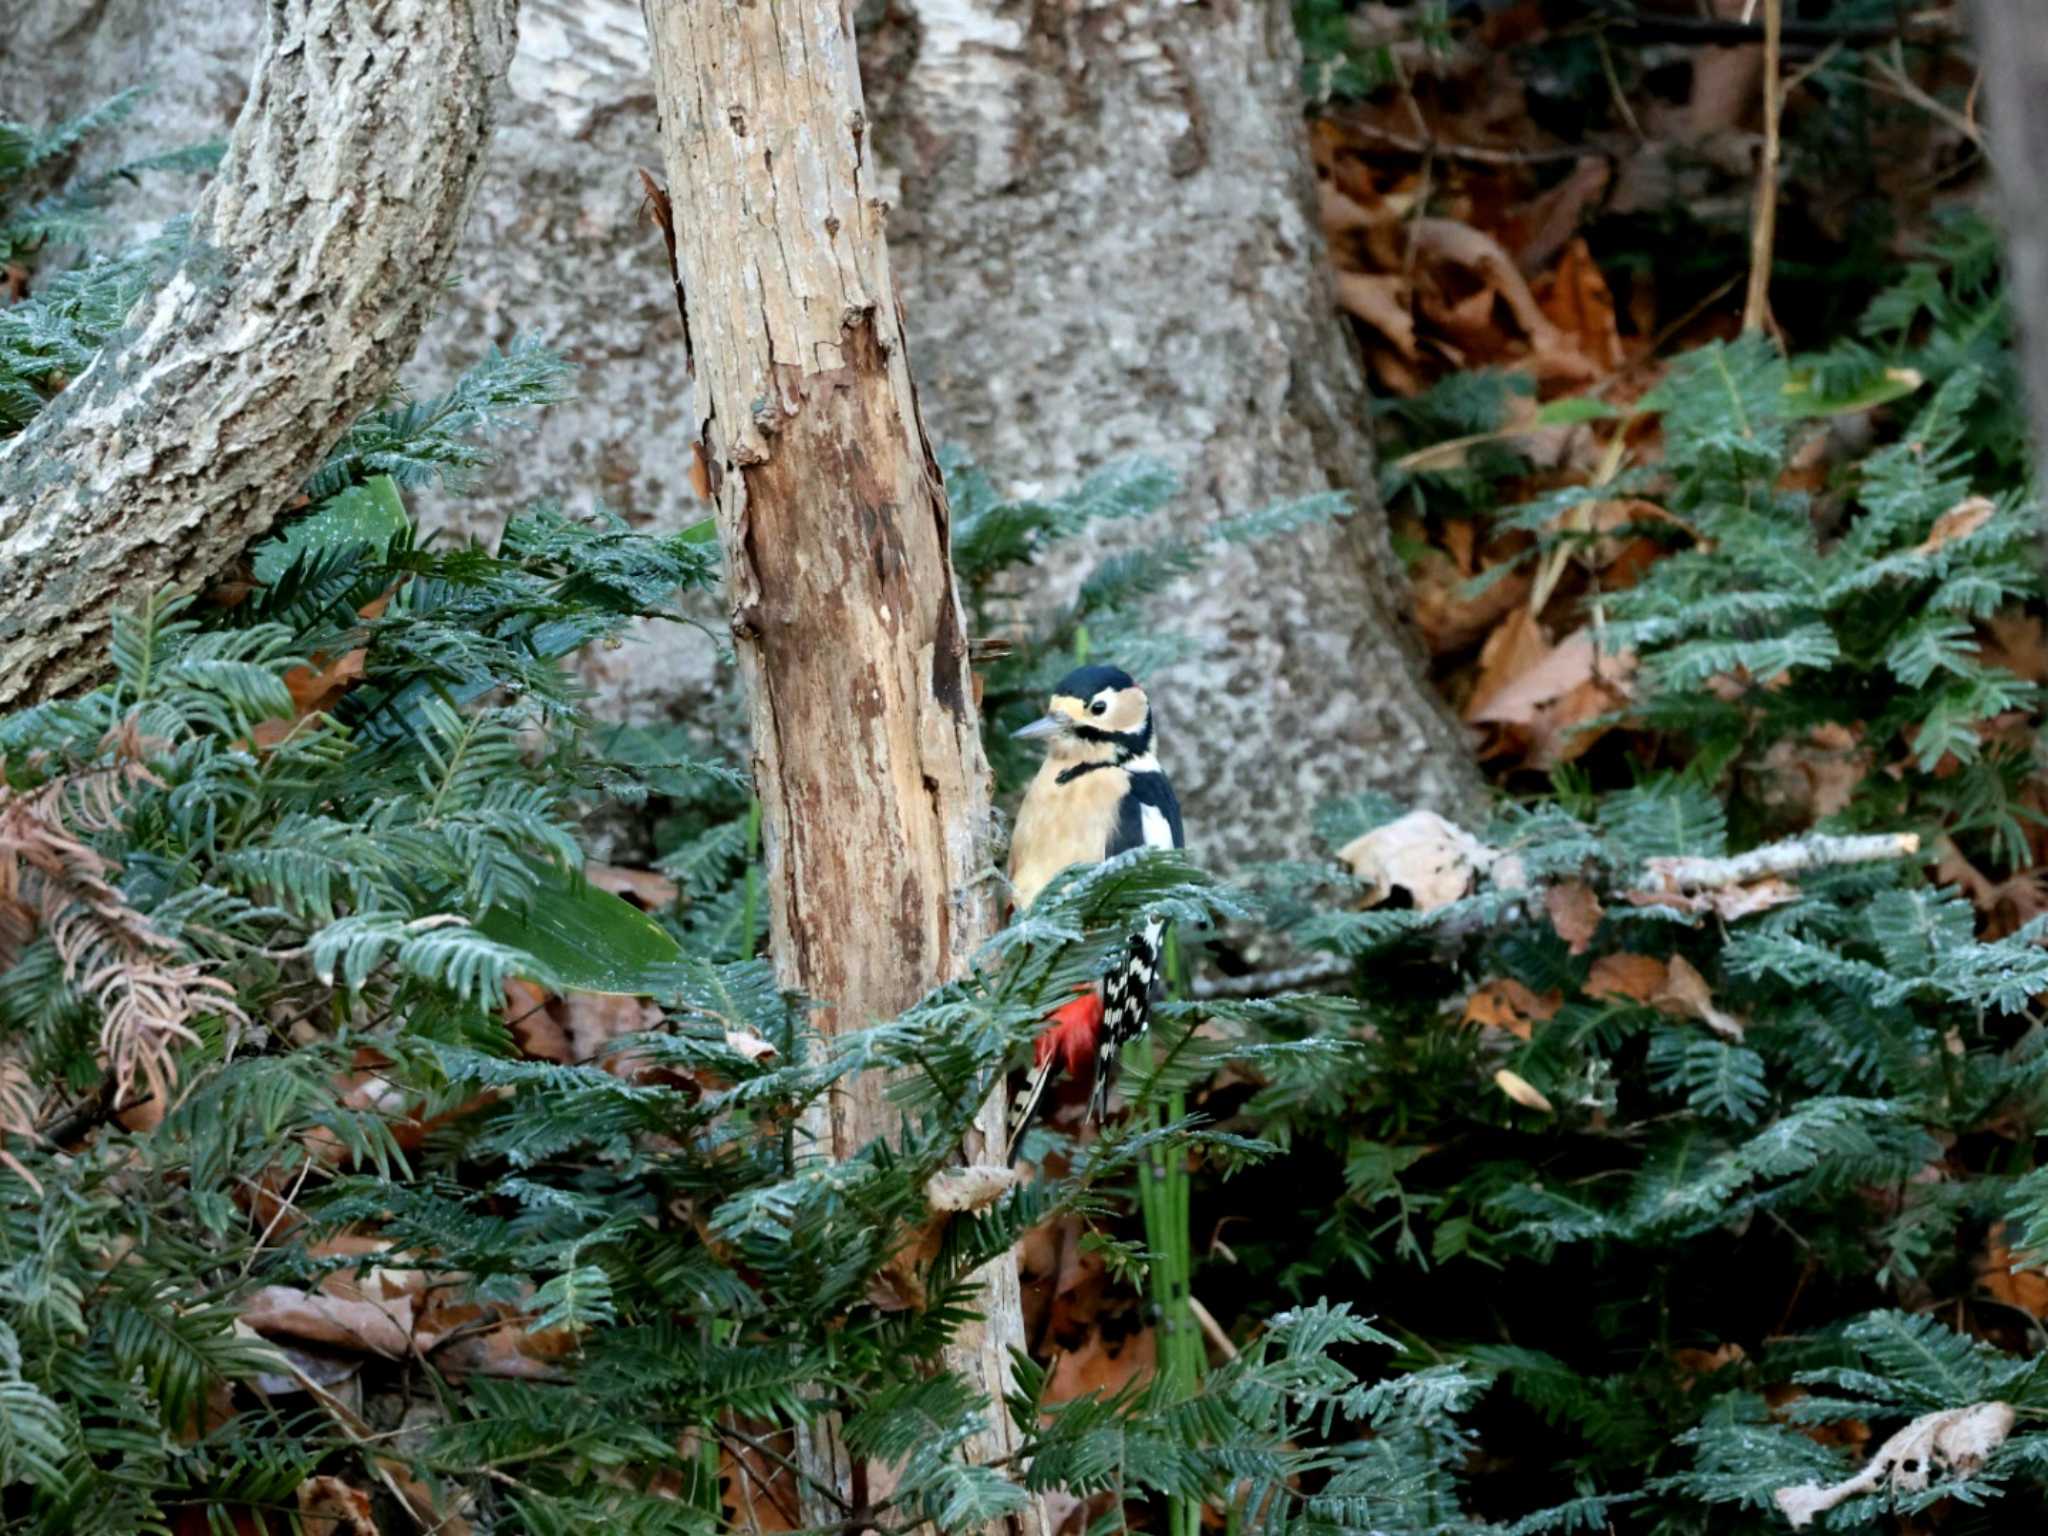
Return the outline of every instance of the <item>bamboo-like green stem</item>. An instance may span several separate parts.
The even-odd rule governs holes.
[[[1156,1319],[1157,1365],[1160,1390],[1169,1402],[1189,1396],[1197,1389],[1204,1364],[1201,1335],[1190,1304],[1192,1272],[1190,1186],[1184,1159],[1164,1144],[1154,1149],[1140,1166],[1139,1193],[1150,1263],[1147,1282]],[[1176,1498],[1168,1505],[1171,1536],[1199,1536],[1201,1513],[1199,1502]],[[1164,968],[1169,994],[1179,999],[1185,990],[1177,935],[1167,934]],[[1186,1114],[1185,1094],[1176,1090],[1149,1116],[1153,1129],[1178,1121]],[[1150,1040],[1142,1043],[1148,1073],[1154,1064]]]

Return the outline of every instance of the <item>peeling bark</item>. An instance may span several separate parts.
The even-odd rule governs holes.
[[[1353,493],[1359,509],[1346,523],[1232,551],[1158,600],[1162,623],[1196,641],[1199,657],[1148,683],[1162,720],[1160,745],[1186,809],[1191,843],[1212,866],[1301,855],[1318,800],[1370,787],[1453,815],[1477,805],[1481,788],[1464,733],[1423,678],[1401,570],[1377,499],[1363,373],[1333,300],[1302,128],[1299,49],[1284,0],[887,0],[863,39],[879,150],[902,179],[892,241],[902,267],[913,346],[939,440],[963,445],[998,480],[1031,495],[1064,486],[1119,456],[1165,455],[1184,476],[1185,494],[1154,523],[1113,535],[1135,546],[1293,496],[1333,489]],[[1052,579],[1067,596],[1100,547]]]
[[[347,426],[389,388],[448,277],[491,133],[493,93],[514,51],[516,0],[272,0],[268,42],[223,160],[195,215],[187,254],[162,288],[138,305],[121,334],[0,457],[0,708],[54,695],[87,683],[101,669],[113,613],[150,590],[198,588],[263,534]]]
[[[820,1028],[839,1035],[897,1015],[935,985],[961,975],[997,920],[988,862],[989,793],[950,553],[947,504],[920,418],[868,155],[866,120],[849,18],[835,0],[648,0],[679,269],[694,350],[697,439],[710,470],[727,568],[731,623],[749,701],[777,973],[782,984],[821,1000]],[[960,1337],[952,1364],[990,1395],[992,1428],[976,1453],[992,1461],[1016,1449],[1003,1404],[1010,1348],[1023,1344],[1016,1264],[1009,1256],[982,1271],[984,1326]],[[837,1089],[811,1130],[816,1151],[841,1159],[893,1131],[897,1118],[873,1073]],[[877,1496],[828,1429],[805,1452],[814,1476]],[[1001,1161],[1002,1103],[987,1103],[966,1149],[969,1162]]]

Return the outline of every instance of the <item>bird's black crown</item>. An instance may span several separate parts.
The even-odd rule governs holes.
[[[1063,678],[1054,690],[1055,695],[1086,700],[1105,689],[1127,689],[1136,686],[1133,679],[1119,668],[1103,665],[1091,665],[1076,669]]]

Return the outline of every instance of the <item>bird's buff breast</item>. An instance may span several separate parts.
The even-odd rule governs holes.
[[[1107,767],[1088,772],[1063,785],[1057,782],[1058,772],[1074,764],[1048,759],[1034,780],[1019,811],[1012,838],[1011,882],[1016,910],[1025,910],[1053,877],[1069,866],[1103,861],[1120,806],[1129,789],[1129,777],[1121,768]]]

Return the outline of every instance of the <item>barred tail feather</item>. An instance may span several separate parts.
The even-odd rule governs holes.
[[[1025,1133],[1029,1129],[1046,1091],[1057,1072],[1058,1060],[1050,1057],[1035,1068],[1026,1086],[1017,1096],[1017,1108],[1010,1121],[1009,1140],[1005,1159],[1006,1165],[1014,1165]]]
[[[1164,924],[1155,918],[1139,933],[1132,935],[1123,961],[1103,979],[1104,1018],[1103,1031],[1097,1058],[1091,1105],[1091,1115],[1099,1122],[1107,1113],[1109,1095],[1115,1083],[1122,1046],[1142,1036],[1149,1026],[1152,997],[1158,980]]]

